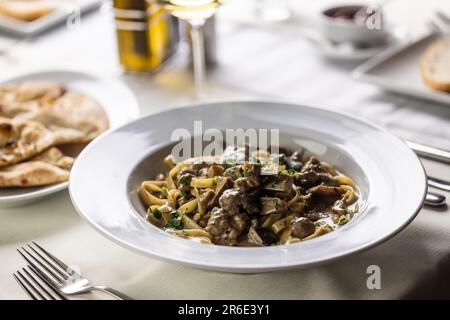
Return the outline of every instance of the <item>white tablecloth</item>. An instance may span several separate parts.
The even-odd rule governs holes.
[[[437,210],[425,208],[411,224],[398,235],[375,248],[336,262],[303,270],[277,273],[246,275],[228,274],[198,270],[164,262],[135,254],[105,239],[80,218],[72,206],[66,190],[31,205],[18,208],[0,210],[0,299],[20,299],[27,298],[13,280],[12,273],[24,264],[14,249],[31,240],[39,242],[65,261],[80,268],[81,272],[97,283],[108,285],[139,299],[238,299],[367,298],[450,297],[450,289],[445,285],[450,279],[450,212],[448,208]],[[229,18],[223,18],[219,23],[219,66],[210,74],[209,89],[214,97],[251,97],[280,98],[347,111],[378,122],[400,136],[448,148],[450,139],[450,107],[385,93],[370,85],[358,83],[351,79],[349,73],[356,65],[352,63],[338,64],[324,59],[303,39],[275,31],[261,30],[232,23]],[[110,15],[95,13],[83,18],[79,29],[72,30],[56,29],[34,40],[21,44],[8,56],[0,56],[0,77],[6,77],[20,72],[46,68],[66,68],[93,71],[107,76],[121,77],[137,95],[143,115],[194,99],[190,75],[176,63],[154,76],[122,76],[116,60],[115,37]],[[447,1],[409,1],[397,0],[386,8],[387,15],[413,32],[420,29],[437,5],[449,10]],[[381,290],[368,290],[366,283],[368,276],[367,267],[371,265],[378,265],[381,269]],[[449,166],[429,161],[423,162],[430,175],[450,179]],[[297,10],[302,16],[310,16],[318,8],[299,4]],[[101,294],[87,297],[104,298]],[[439,191],[449,197],[450,193]]]

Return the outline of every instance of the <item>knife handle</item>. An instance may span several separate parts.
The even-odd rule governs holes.
[[[425,199],[424,204],[430,206],[434,207],[438,207],[445,206],[446,204],[446,197],[442,195],[436,193],[428,192]]]
[[[450,163],[450,152],[448,151],[433,147],[424,145],[418,143],[407,141],[406,142],[407,146],[413,150],[417,155],[421,156],[438,161],[446,163]]]

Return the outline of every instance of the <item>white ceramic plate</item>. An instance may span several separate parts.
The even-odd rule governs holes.
[[[450,93],[441,92],[428,87],[424,82],[421,76],[420,69],[420,59],[426,49],[430,44],[444,36],[439,33],[432,33],[415,40],[399,48],[393,49],[379,55],[363,64],[353,71],[353,76],[358,80],[374,84],[386,90],[419,98],[433,101],[450,105]]]
[[[377,47],[363,48],[360,49],[356,48],[350,44],[342,43],[344,44],[334,44],[322,38],[323,36],[314,32],[305,32],[304,35],[307,40],[324,56],[332,60],[343,61],[357,61],[366,60],[394,47],[399,47],[399,40],[395,34],[389,34],[386,44]]]
[[[9,16],[0,15],[0,29],[11,33],[18,36],[32,36],[64,22],[73,12],[73,6],[80,9],[80,13],[84,13],[94,9],[100,6],[102,2],[101,0],[82,0],[80,1],[63,1],[62,3],[58,3],[53,11],[47,15],[30,22],[23,21],[8,17]]]
[[[0,81],[0,83],[19,82],[26,80],[49,80],[64,84],[71,90],[83,93],[91,97],[95,100],[104,108],[109,120],[110,127],[113,128],[123,124],[135,118],[139,115],[139,107],[136,99],[133,93],[121,81],[112,79],[107,79],[85,73],[70,71],[46,71],[21,75],[16,77]],[[0,188],[0,207],[5,207],[21,205],[35,200],[42,197],[67,188],[68,182],[48,186],[28,188]]]
[[[269,102],[236,101],[212,103],[180,108],[144,117],[107,133],[100,137],[83,150],[73,167],[69,187],[72,202],[80,214],[100,232],[117,243],[141,253],[166,260],[202,268],[231,272],[260,272],[303,267],[335,259],[371,247],[392,236],[406,226],[415,216],[422,206],[426,190],[426,178],[422,165],[414,153],[400,140],[383,129],[353,117],[321,109],[292,104]],[[210,128],[272,128],[281,130],[281,143],[290,147],[304,146],[324,160],[334,164],[354,179],[360,188],[363,208],[359,216],[338,230],[315,239],[296,244],[253,248],[207,245],[169,235],[146,221],[144,217],[145,211],[138,198],[136,190],[142,180],[151,178],[163,168],[162,161],[173,130],[179,128],[185,128],[192,131],[194,120],[203,120],[203,130]]]

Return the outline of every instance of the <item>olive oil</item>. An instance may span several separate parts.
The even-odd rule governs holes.
[[[165,6],[163,7],[168,11],[174,16],[184,20],[204,20],[209,18],[214,15],[216,9],[224,0],[158,0],[158,4],[159,3]]]
[[[157,4],[155,0],[151,1],[147,0],[113,0],[114,12],[117,35],[117,39],[120,63],[126,71],[147,72],[154,71],[160,67],[168,57],[172,55],[176,49],[179,40],[177,19],[171,16],[161,5]]]

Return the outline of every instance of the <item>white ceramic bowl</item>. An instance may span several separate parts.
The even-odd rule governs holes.
[[[101,136],[87,147],[80,155],[73,167],[69,187],[71,198],[78,212],[92,225],[104,235],[123,246],[153,257],[202,268],[231,272],[260,272],[309,266],[342,257],[376,245],[397,233],[413,219],[422,206],[426,190],[426,178],[422,165],[416,156],[402,141],[381,128],[354,117],[317,108],[277,102],[235,101],[202,104],[175,109],[141,118]],[[353,178],[360,187],[363,206],[359,215],[342,228],[318,238],[296,244],[250,248],[207,245],[175,237],[162,231],[145,220],[145,211],[137,197],[136,190],[142,180],[151,178],[162,169],[162,158],[166,154],[172,131],[178,128],[193,129],[193,120],[203,120],[203,130],[210,128],[272,128],[282,130],[281,143],[291,147],[304,146],[324,160],[333,164]]]
[[[320,25],[323,36],[332,41],[338,43],[349,42],[376,46],[384,44],[391,35],[383,29],[371,29],[367,26],[354,23],[350,20],[341,19],[330,17],[328,13],[333,10],[340,8],[346,8],[352,10],[356,10],[359,8],[364,8],[364,5],[344,5],[340,6],[334,6],[323,9],[320,14]]]

